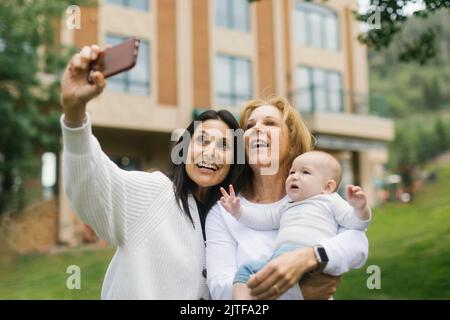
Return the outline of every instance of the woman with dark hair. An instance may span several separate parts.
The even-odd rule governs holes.
[[[239,129],[238,123],[228,111],[208,111],[199,116],[196,123],[192,122],[175,146],[178,151],[169,177],[160,172],[125,171],[118,168],[103,152],[97,139],[92,135],[90,115],[85,112],[87,102],[101,93],[107,83],[99,71],[93,73],[94,85],[87,82],[88,64],[96,59],[100,50],[98,46],[83,47],[81,52],[73,56],[63,75],[61,91],[61,101],[64,112],[61,118],[64,148],[64,186],[72,207],[82,220],[91,226],[99,237],[116,246],[117,250],[107,270],[102,289],[102,299],[208,299],[209,293],[206,283],[204,228],[206,214],[220,196],[219,188],[231,184],[239,187],[238,180],[243,165],[236,165],[238,135],[234,135],[232,131]]]
[[[239,130],[239,125],[234,117],[229,111],[225,110],[216,111],[214,110],[208,110],[199,115],[187,128],[185,132],[179,139],[173,149],[178,149],[177,146],[181,147],[181,152],[177,155],[182,159],[182,163],[177,164],[177,161],[172,161],[172,167],[169,176],[173,183],[175,196],[185,213],[192,219],[188,204],[189,195],[193,194],[198,210],[202,227],[203,235],[205,239],[205,226],[206,216],[209,210],[214,206],[221,196],[220,189],[221,186],[228,186],[235,183],[239,189],[240,182],[239,179],[244,169],[244,163],[239,163],[238,158],[238,152],[245,152],[244,149],[238,151],[238,147],[244,145],[237,140],[240,136],[233,133]],[[190,137],[201,139],[208,138],[203,135],[195,135],[195,124],[206,122],[208,120],[222,120],[233,132],[230,143],[234,148],[232,155],[233,159],[224,159],[227,165],[232,164],[230,171],[223,181],[215,184],[215,181],[209,181],[205,183],[214,184],[209,188],[200,187],[189,177],[195,175],[191,172],[196,168],[194,164],[188,160],[188,153],[182,153],[183,150],[189,150]],[[220,145],[220,140],[218,148],[228,147]],[[206,141],[202,140],[200,144],[204,145]]]

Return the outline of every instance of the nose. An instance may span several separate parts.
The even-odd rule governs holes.
[[[253,136],[257,136],[259,138],[266,138],[269,136],[269,132],[268,130],[264,128],[262,124],[257,124],[252,128],[253,130],[252,134]]]
[[[259,120],[258,122],[256,122],[252,128],[252,134],[257,134],[262,132],[262,124]]]
[[[215,144],[213,143],[209,143],[207,146],[203,147],[202,154],[203,161],[204,160],[208,162],[213,162],[215,159],[216,155]]]

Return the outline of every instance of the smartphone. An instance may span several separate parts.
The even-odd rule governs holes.
[[[99,71],[107,78],[122,72],[129,70],[134,67],[137,61],[140,40],[136,38],[131,38],[111,48],[108,48],[101,52],[96,60],[91,62],[88,74],[88,82],[93,84],[92,75],[94,71]]]

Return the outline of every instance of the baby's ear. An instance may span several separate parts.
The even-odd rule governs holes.
[[[337,185],[336,181],[331,179],[327,181],[325,186],[325,190],[324,190],[327,194],[332,193],[335,191],[336,191]]]

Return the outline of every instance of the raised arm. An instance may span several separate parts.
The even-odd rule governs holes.
[[[343,199],[337,194],[333,197],[332,211],[335,218],[339,225],[348,229],[353,229],[363,231],[367,228],[370,222],[371,218],[371,213],[370,209],[367,205],[364,193],[360,191],[353,192],[352,186],[348,186],[347,198],[352,202],[348,202]]]
[[[250,228],[261,231],[279,229],[280,225],[281,212],[280,212],[279,208],[271,208],[257,209],[246,207],[248,208],[243,207],[241,216],[239,221]]]
[[[93,74],[94,84],[88,84],[87,79],[88,66],[91,61],[96,59],[100,49],[96,46],[82,48],[81,52],[73,56],[64,73],[61,88],[61,102],[64,112],[61,118],[61,124],[63,136],[63,165],[64,187],[72,208],[84,222],[90,225],[100,237],[115,245],[120,245],[127,241],[127,234],[133,234],[133,229],[140,224],[134,222],[150,208],[152,201],[167,189],[170,184],[161,173],[130,172],[119,169],[103,152],[97,140],[92,134],[90,117],[86,112],[86,105],[89,100],[101,93],[106,83],[100,71]]]
[[[145,214],[157,197],[162,193],[171,191],[170,182],[161,172],[149,173],[136,171],[132,172],[123,170],[117,167],[101,149],[98,140],[92,135],[90,116],[87,114],[86,123],[78,128],[68,128],[61,118],[61,123],[63,135],[63,172],[64,188],[69,200],[71,207],[83,221],[91,226],[99,237],[115,245],[122,245],[127,239],[127,233],[133,233],[134,228],[139,225],[133,222]],[[139,206],[134,205],[136,202]]]
[[[340,227],[336,236],[332,238],[322,240],[320,244],[324,247],[329,259],[328,263],[323,272],[332,275],[340,275],[352,269],[356,269],[362,267],[367,260],[369,243],[364,231],[367,227],[371,219],[371,213],[370,209],[367,205],[367,199],[360,187],[349,185],[347,188],[347,197],[349,204],[338,196],[338,202],[334,207],[343,213],[338,213],[336,217],[341,227]]]
[[[236,196],[232,185],[229,185],[230,193],[228,194],[224,188],[220,188],[222,195],[220,201],[223,207],[240,222],[250,228],[257,230],[263,231],[277,229],[280,227],[281,211],[277,208],[272,208],[269,206],[263,209],[256,209],[244,206],[240,204],[239,197]]]

